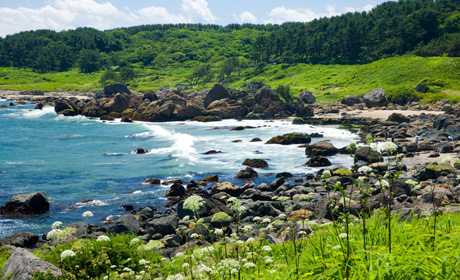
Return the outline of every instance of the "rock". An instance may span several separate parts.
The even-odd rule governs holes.
[[[115,118],[109,115],[104,115],[100,117],[100,120],[103,121],[114,121],[115,119]]]
[[[132,92],[128,89],[126,85],[122,84],[109,84],[104,87],[103,94],[104,95],[107,97],[121,93],[132,94]]]
[[[373,169],[378,171],[379,172],[387,171],[388,169],[388,164],[384,162],[376,162],[369,165],[369,167],[371,167]]]
[[[149,235],[153,236],[153,235],[158,233],[164,236],[166,235],[175,233],[179,221],[178,216],[174,215],[167,215],[169,216],[165,216],[149,221],[145,226],[145,230],[149,232]]]
[[[202,154],[204,154],[205,155],[216,154],[223,153],[221,151],[211,150],[209,151],[208,151]]]
[[[134,121],[131,119],[132,118],[126,115],[123,115],[121,118],[121,122],[133,123],[132,122]]]
[[[239,171],[237,175],[236,174],[236,178],[241,179],[252,179],[258,177],[258,173],[256,171],[249,167],[248,167],[244,170]]]
[[[107,228],[107,233],[118,234],[132,234],[132,233],[136,234],[140,233],[141,229],[141,228],[138,221],[136,220],[135,216],[131,214],[128,214],[121,217]]]
[[[44,106],[45,105],[41,103],[37,103],[39,104],[36,104],[35,109],[42,110]]]
[[[399,113],[392,113],[387,119],[387,121],[395,122],[399,123],[410,122],[410,118]]]
[[[322,156],[331,156],[336,154],[340,151],[331,143],[326,141],[319,141],[306,147],[306,153],[307,157]]]
[[[452,153],[454,150],[454,146],[450,144],[442,144],[439,149],[439,152],[442,153]]]
[[[18,232],[4,238],[0,238],[0,247],[3,246],[12,246],[24,248],[29,248],[35,246],[38,240],[39,240],[39,236],[33,233],[27,232]]]
[[[137,148],[136,150],[131,153],[136,154],[145,154],[151,152],[147,149],[143,148]]]
[[[181,183],[177,182],[174,182],[172,186],[170,188],[168,192],[168,193],[165,194],[165,197],[180,197],[184,196],[186,192],[184,187],[183,187]]]
[[[8,108],[8,106],[6,105],[1,105],[0,107],[3,108]]]
[[[306,164],[307,166],[312,167],[320,167],[331,166],[332,164],[326,157],[320,156],[313,156]]]
[[[440,157],[440,154],[437,152],[433,152],[429,154],[428,157],[429,158],[433,158]]]
[[[261,159],[245,159],[245,161],[241,164],[254,168],[268,168],[269,166],[267,162],[265,160]]]
[[[233,215],[232,211],[227,207],[227,205],[220,200],[215,198],[204,198],[202,199],[206,202],[197,210],[199,217],[208,217],[213,215],[219,212],[224,212],[230,215]],[[179,218],[179,219],[183,219],[187,215],[193,218],[195,214],[193,211],[186,209],[183,208],[184,201],[182,201],[178,203],[177,208],[177,214]]]
[[[226,88],[219,84],[215,84],[211,90],[207,93],[205,98],[204,101],[204,107],[206,108],[212,103],[217,100],[224,99],[231,99],[231,95],[230,94]]]
[[[388,105],[388,102],[387,97],[385,92],[382,88],[378,88],[369,92],[365,95],[363,96],[363,100],[367,107],[377,107],[384,106]]]
[[[211,195],[222,192],[224,192],[231,196],[236,197],[240,196],[245,190],[245,189],[233,184],[229,182],[217,182],[211,191]]]
[[[268,87],[264,87],[259,90],[258,90],[254,96],[257,103],[261,104],[263,100],[267,99],[269,103],[273,101],[281,101],[277,93],[272,89]]]
[[[384,160],[383,159],[379,152],[367,146],[364,146],[357,150],[355,154],[355,161],[359,161],[360,160],[365,162],[368,163],[382,162]]]
[[[285,178],[292,178],[293,176],[291,173],[287,172],[283,172],[276,174],[275,177],[278,178],[284,177]]]
[[[197,116],[193,118],[192,117],[192,121],[207,122],[221,121],[221,119],[217,116]]]
[[[132,211],[134,210],[134,206],[130,205],[123,205],[120,207],[124,210],[122,211]]]
[[[47,199],[46,193],[44,191],[34,192],[35,193],[24,194],[13,196],[5,205],[0,207],[0,211],[2,215],[28,215],[41,214],[45,213],[49,211],[49,203]]]
[[[258,137],[256,137],[254,138],[249,142],[260,142],[263,140]]]
[[[427,86],[422,83],[420,83],[415,87],[415,91],[423,93],[425,93],[430,89]]]
[[[0,275],[3,275],[3,280],[9,279],[10,280],[21,280],[32,279],[36,272],[48,273],[49,270],[56,278],[62,275],[62,270],[55,266],[35,256],[31,253],[25,249],[21,248],[16,248],[10,258],[8,259],[0,273]]]
[[[217,175],[209,175],[202,179],[202,181],[211,182],[218,182],[219,178],[219,176]]]
[[[146,184],[159,185],[161,184],[161,183],[160,179],[156,179],[151,178],[147,179],[142,183]]]
[[[23,91],[19,92],[19,95],[28,95],[39,96],[43,96],[46,94],[42,91],[38,90],[33,90],[29,91]]]
[[[310,219],[308,218],[312,215],[312,211],[311,211],[304,209],[299,209],[301,210],[296,210],[290,213],[287,219],[289,220],[287,221],[294,221],[303,220]]]
[[[311,138],[308,134],[304,133],[299,133],[293,132],[295,133],[282,134],[284,135],[273,137],[265,143],[268,144],[279,144],[283,145],[300,144],[308,144],[311,142]]]
[[[359,98],[356,96],[350,96],[342,98],[341,103],[342,104],[349,106],[352,106],[358,103],[359,103]]]
[[[300,93],[299,97],[301,101],[308,104],[312,104],[316,102],[316,98],[311,91],[305,90]]]
[[[270,216],[274,217],[279,215],[283,213],[280,209],[280,205],[278,202],[274,201],[255,201],[255,202],[248,204],[247,207],[248,211],[246,211],[246,215],[263,217],[266,216]]]

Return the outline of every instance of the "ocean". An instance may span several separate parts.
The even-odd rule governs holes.
[[[325,138],[313,138],[312,142],[328,139],[337,147],[345,146],[358,137],[348,131],[329,126],[293,125],[290,121],[242,120],[228,120],[206,123],[186,121],[157,123],[137,122],[131,123],[103,122],[81,116],[67,117],[55,114],[53,107],[47,106],[40,110],[34,110],[34,104],[29,104],[0,109],[0,204],[3,205],[14,195],[44,190],[50,201],[50,212],[44,215],[25,217],[12,217],[0,216],[0,238],[22,230],[40,234],[49,230],[53,222],[62,221],[64,225],[75,222],[85,221],[81,216],[84,211],[92,211],[94,216],[89,219],[90,223],[97,224],[104,220],[112,220],[126,213],[120,206],[133,205],[135,209],[146,206],[156,206],[161,212],[167,200],[164,196],[170,186],[142,184],[145,179],[152,178],[163,180],[182,179],[186,184],[192,180],[197,181],[209,175],[218,174],[220,182],[227,181],[240,185],[246,182],[235,178],[236,172],[246,168],[240,164],[247,158],[263,158],[269,163],[269,169],[256,169],[260,176],[253,181],[257,184],[274,181],[276,173],[289,172],[297,176],[315,172],[319,169],[306,167],[305,149],[295,145],[285,146],[264,144],[270,137],[292,132],[323,133]],[[330,157],[332,164],[350,166],[353,160],[344,154]],[[137,147],[149,149],[149,154],[132,154]],[[251,126],[256,128],[237,131],[229,130],[236,126]],[[223,151],[219,154],[203,155],[209,150]],[[249,142],[256,137],[262,138],[263,142]],[[10,101],[0,100],[0,105],[9,105]]]

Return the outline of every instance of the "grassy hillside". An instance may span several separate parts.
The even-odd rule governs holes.
[[[460,58],[439,57],[427,58],[412,56],[402,56],[380,60],[369,64],[359,65],[333,65],[287,64],[269,65],[260,71],[250,67],[238,75],[234,73],[225,81],[214,80],[208,84],[195,86],[193,90],[200,90],[211,87],[215,82],[224,82],[228,87],[239,88],[245,83],[252,81],[261,81],[273,88],[282,85],[291,85],[291,95],[297,96],[302,90],[309,89],[317,96],[319,104],[326,104],[335,102],[345,96],[354,95],[362,95],[375,88],[381,87],[391,96],[397,97],[411,95],[417,95],[425,102],[433,102],[447,98],[454,102],[460,101]],[[48,73],[41,74],[28,70],[13,68],[0,68],[0,90],[30,90],[35,89],[47,91],[53,91],[96,90],[102,88],[99,79],[103,72],[96,72],[89,74],[84,74],[75,69],[66,72]],[[178,83],[189,86],[188,76],[192,73],[192,69],[166,69],[158,70],[144,67],[135,69],[138,77],[131,83],[130,88],[135,91],[142,92],[153,92],[161,87],[173,87]],[[428,92],[424,94],[415,92],[415,88],[420,82],[428,88]]]

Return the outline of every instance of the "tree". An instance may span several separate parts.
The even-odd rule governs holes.
[[[133,80],[136,76],[136,74],[133,68],[129,66],[126,66],[121,68],[118,77],[118,81],[124,84],[128,83],[128,82]]]
[[[197,85],[199,82],[201,80],[207,76],[208,76],[211,70],[211,66],[208,64],[202,64],[195,68],[193,72],[189,77],[191,84],[193,84]]]
[[[108,68],[107,71],[102,74],[100,79],[100,83],[105,86],[106,85],[114,82],[117,80],[117,76],[113,69],[112,68]]]
[[[82,73],[91,73],[96,71],[99,70],[101,57],[100,53],[94,50],[84,49],[80,51],[80,52],[77,64],[79,68]]]
[[[239,60],[236,58],[232,57],[224,60],[222,66],[220,73],[223,78],[227,79],[239,66]]]

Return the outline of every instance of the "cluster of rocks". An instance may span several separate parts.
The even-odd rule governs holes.
[[[246,91],[231,92],[220,84],[216,84],[204,95],[199,95],[183,91],[162,89],[154,93],[141,94],[133,93],[124,85],[117,84],[106,86],[103,91],[99,92],[91,99],[86,100],[72,99],[60,99],[55,101],[55,111],[59,114],[70,116],[81,114],[90,117],[100,117],[104,120],[111,120],[122,117],[122,121],[173,121],[191,119],[206,116],[223,119],[234,118],[282,118],[290,116],[306,117],[314,115],[312,109],[304,104],[300,99],[292,103],[284,103],[273,89],[264,87],[251,94]]]

